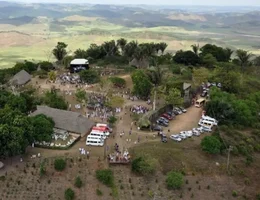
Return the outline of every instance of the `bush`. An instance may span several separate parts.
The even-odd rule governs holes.
[[[97,170],[96,173],[96,178],[101,182],[109,187],[112,187],[114,184],[114,180],[113,173],[110,169],[106,169],[104,170]]]
[[[124,88],[126,85],[126,83],[125,79],[118,77],[112,77],[108,79],[113,83],[113,84],[115,87]]]
[[[78,175],[75,180],[75,184],[74,182],[75,187],[80,188],[82,187],[83,183],[80,177]]]
[[[65,199],[68,200],[73,200],[75,198],[75,194],[73,190],[70,188],[69,188],[65,190]]]
[[[144,157],[139,157],[133,160],[132,165],[132,171],[139,174],[144,175],[153,174],[155,172],[157,161],[155,159],[147,157],[148,156],[142,156]]]
[[[60,158],[59,159],[55,159],[54,166],[54,168],[58,171],[63,171],[65,169],[66,165],[66,161],[64,159]]]
[[[183,184],[184,183],[183,176],[180,172],[172,171],[167,174],[166,183],[168,188],[171,189],[177,189],[181,188],[181,187]]]
[[[235,197],[239,196],[238,195],[237,191],[233,190],[232,192],[232,196]]]
[[[110,116],[107,121],[109,124],[114,125],[116,123],[117,119],[115,116]]]
[[[41,162],[40,169],[40,176],[42,176],[46,174],[46,169],[43,162],[42,164]]]
[[[79,73],[81,80],[85,82],[86,83],[90,84],[94,84],[100,82],[100,76],[96,71],[92,70],[84,70]]]
[[[181,70],[180,66],[173,66],[172,69],[172,73],[175,74],[181,74]]]
[[[221,145],[221,143],[218,138],[217,138],[213,136],[207,136],[202,139],[201,144],[202,150],[211,154],[216,154],[220,153]]]

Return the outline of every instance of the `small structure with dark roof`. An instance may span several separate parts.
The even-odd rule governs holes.
[[[37,106],[37,110],[30,115],[34,116],[39,114],[43,114],[51,118],[52,118],[55,123],[55,128],[61,129],[70,132],[79,134],[83,136],[90,132],[95,123],[91,121],[90,120],[79,113],[75,112],[57,109],[51,108],[47,106]]]
[[[32,77],[29,73],[24,70],[21,70],[21,71],[14,75],[13,78],[10,79],[9,83],[14,86],[20,86],[24,85],[30,81]]]

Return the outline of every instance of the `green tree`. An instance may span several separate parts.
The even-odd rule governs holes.
[[[222,146],[221,143],[217,137],[213,136],[207,136],[202,139],[201,144],[202,150],[208,153],[212,154],[216,154],[220,153],[221,147]]]
[[[48,74],[48,76],[49,80],[54,82],[56,79],[56,75],[55,71],[50,71]]]
[[[109,124],[113,126],[116,122],[117,120],[118,119],[114,116],[110,116],[107,121],[108,121]]]
[[[124,101],[125,102],[123,97],[119,96],[111,96],[106,104],[107,106],[116,109],[114,108],[122,107],[124,105]]]
[[[219,47],[215,45],[210,44],[206,44],[200,49],[201,53],[200,52],[200,57],[202,57],[202,58],[208,54],[210,54],[214,57],[215,57],[218,62],[229,62],[231,58],[231,56],[233,52],[231,49],[227,48],[225,49],[221,47]]]
[[[170,89],[168,94],[166,94],[166,98],[165,99],[168,105],[169,104],[175,106],[180,106],[182,105],[184,100],[183,99],[181,96],[181,92],[176,88],[172,88]]]
[[[100,82],[100,76],[97,71],[93,70],[82,70],[79,74],[82,81],[86,82],[88,84],[94,84]]]
[[[88,47],[86,54],[87,52],[88,57],[93,59],[95,60],[104,58],[106,56],[106,52],[105,51],[102,47],[103,46],[99,46],[96,44],[91,44],[89,48]]]
[[[126,82],[125,79],[118,77],[110,77],[109,79],[113,84],[115,87],[124,88],[126,86]]]
[[[149,78],[145,73],[143,70],[136,70],[131,76],[133,84],[133,93],[136,95],[141,97],[142,98],[147,98],[150,94],[152,88],[152,84],[149,79]]]
[[[43,61],[39,63],[38,62],[38,67],[39,65],[41,69],[46,71],[49,72],[49,71],[54,69],[54,67],[52,63],[47,61]]]
[[[65,169],[66,165],[66,161],[64,159],[60,158],[56,159],[55,158],[54,165],[55,170],[59,171],[63,171]]]
[[[215,57],[211,54],[205,54],[207,55],[203,56],[202,61],[205,66],[209,68],[212,68],[216,65],[217,61]]]
[[[69,189],[66,189],[64,195],[66,200],[73,200],[75,198],[75,194],[73,190],[71,188],[67,188]]]
[[[59,95],[58,94],[55,89],[50,90],[52,91],[47,91],[45,94],[44,98],[43,99],[44,104],[45,104],[50,107],[59,109],[66,110],[68,106],[63,97]]]
[[[82,187],[83,183],[80,177],[78,176],[77,176],[74,183],[75,187],[80,188]]]
[[[199,53],[199,49],[200,51],[199,44],[194,44],[192,45],[191,46],[193,51],[198,57]]]
[[[208,81],[209,77],[209,70],[205,68],[200,68],[196,69],[193,69],[193,75],[192,73],[193,81],[194,85],[196,86],[200,86],[203,82],[206,83]]]
[[[66,49],[68,45],[63,42],[58,42],[56,46],[53,50],[53,52],[52,50],[53,54],[58,61],[59,62],[61,62],[66,55],[67,53]]]
[[[163,55],[164,53],[164,52],[166,49],[168,45],[164,42],[160,42],[162,43],[159,43],[159,48],[161,51]]]
[[[50,118],[42,114],[41,114],[33,117],[31,117],[31,122],[33,126],[34,140],[40,142],[44,141],[46,142],[50,142],[52,138],[53,131],[54,125],[54,121]]]
[[[117,44],[120,48],[121,50],[123,56],[124,54],[125,47],[127,44],[127,40],[123,38],[121,38],[117,40]]]
[[[181,187],[183,184],[184,183],[183,176],[180,172],[172,171],[167,174],[166,183],[168,188],[171,189],[177,189],[181,188]]]
[[[141,156],[133,160],[132,165],[132,171],[139,174],[144,175],[149,175],[154,173],[156,169],[157,164],[157,160],[153,158],[151,158],[147,156]]]
[[[127,43],[124,49],[124,55],[127,57],[129,62],[132,61],[132,60],[134,57],[136,51],[138,47],[138,42],[136,41],[132,41],[128,43]]]
[[[87,94],[85,90],[81,89],[77,89],[76,93],[75,94],[75,95],[77,99],[77,101],[81,102],[86,100],[87,98]]]
[[[104,42],[101,46],[101,48],[106,52],[106,56],[114,56],[119,54],[118,49],[118,47],[115,41],[116,40],[110,40],[112,41]]]
[[[258,56],[254,58],[253,63],[255,66],[259,67],[260,65],[260,56]]]
[[[74,52],[74,57],[77,58],[83,58],[87,59],[88,57],[87,51],[86,50],[78,49]]]
[[[175,55],[173,57],[173,61],[179,64],[190,65],[196,66],[197,65],[200,63],[200,59],[198,55],[197,55],[193,52],[189,50],[190,51],[186,51],[180,50],[178,51],[177,51]]]
[[[103,169],[105,170],[97,170],[96,173],[96,178],[101,182],[109,187],[113,187],[114,185],[114,178],[112,170],[108,169]]]
[[[242,69],[242,70],[246,70],[245,69],[250,63],[250,59],[252,56],[252,54],[247,51],[239,49],[236,52],[237,58]]]
[[[65,56],[62,61],[62,63],[67,70],[70,66],[71,61],[74,59],[74,56]]]

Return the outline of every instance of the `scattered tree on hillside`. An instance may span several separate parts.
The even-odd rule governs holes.
[[[249,64],[250,66],[250,59],[252,56],[252,54],[247,51],[239,49],[236,52],[237,57],[239,62],[240,67],[241,65],[242,70],[246,70],[245,69]]]
[[[218,62],[229,62],[231,58],[232,53],[233,53],[231,49],[227,48],[225,49],[221,47],[219,47],[215,45],[210,44],[206,44],[199,50],[201,51],[200,56],[201,57],[203,58],[205,55],[210,54],[215,57]]]
[[[171,189],[177,189],[181,188],[181,187],[183,184],[184,183],[183,176],[180,172],[172,171],[167,174],[166,183],[168,188]]]
[[[147,98],[150,94],[152,88],[152,84],[149,79],[149,77],[145,74],[143,70],[136,70],[131,76],[133,84],[133,93],[138,96],[142,98]]]
[[[135,54],[138,47],[138,42],[136,41],[132,41],[130,42],[125,45],[124,51],[124,55],[128,57],[129,62],[133,60],[131,59],[133,59]]]
[[[79,73],[81,80],[88,84],[94,84],[100,82],[100,76],[97,71],[91,69],[89,70],[83,70]]]
[[[50,118],[46,116],[41,114],[42,115],[37,115],[33,117],[30,118],[31,122],[33,126],[33,137],[35,141],[41,142],[43,141],[47,142],[51,141],[53,132],[54,124],[53,120]]]
[[[39,65],[41,69],[46,71],[49,72],[49,71],[54,69],[54,67],[52,63],[47,61],[41,61],[43,62],[39,62],[38,65],[38,67]]]
[[[78,49],[74,52],[74,57],[77,58],[83,58],[87,59],[88,57],[87,51],[86,50]]]
[[[67,53],[66,49],[68,45],[63,42],[58,42],[56,46],[53,50],[53,54],[58,61],[59,62],[61,62],[63,59],[67,54]]]
[[[62,61],[62,63],[64,66],[64,67],[68,69],[70,66],[71,61],[75,58],[72,56],[65,56]]]
[[[77,89],[76,93],[75,94],[75,95],[77,99],[77,101],[81,102],[86,100],[87,98],[87,94],[85,90],[81,89]]]
[[[165,99],[167,103],[167,104],[175,106],[181,106],[183,105],[183,101],[184,101],[182,97],[181,98],[181,94],[180,90],[179,90],[176,88],[171,88],[168,93],[168,95],[167,93]]]
[[[125,47],[127,44],[127,40],[123,38],[121,38],[117,40],[117,45],[120,47],[122,55],[124,55],[125,51]]]
[[[114,56],[119,54],[118,49],[118,47],[115,41],[116,40],[110,40],[112,41],[104,42],[101,46],[102,48],[106,53],[107,58],[109,56]]]
[[[205,68],[200,68],[196,69],[193,69],[193,73],[192,78],[193,76],[193,82],[195,85],[196,86],[200,86],[203,82],[206,83],[209,79],[209,70]]]
[[[144,155],[146,156],[141,156],[137,158],[134,159],[132,163],[132,171],[139,174],[144,175],[149,175],[154,173],[156,169],[157,164],[157,160],[153,158],[148,157],[150,156]]]
[[[48,74],[48,79],[53,82],[56,80],[56,72],[54,71],[50,71]]]
[[[191,46],[193,51],[198,57],[199,53],[199,49],[200,51],[199,44],[194,44],[192,45]]]
[[[159,48],[161,51],[163,55],[164,53],[164,52],[166,49],[168,45],[164,42],[160,42],[162,43],[159,43]],[[157,53],[158,55],[158,52]]]
[[[202,62],[207,68],[212,68],[216,65],[217,61],[215,57],[211,54],[206,54],[204,57],[203,55]]]
[[[256,56],[258,57],[255,57],[254,61],[253,59],[253,64],[258,67],[260,66],[260,56]]]
[[[63,97],[59,95],[58,94],[55,89],[50,90],[52,91],[47,91],[45,94],[44,99],[43,97],[43,102],[48,106],[54,108],[66,110],[68,106]]]
[[[213,136],[207,136],[202,139],[201,144],[202,150],[208,153],[212,154],[216,154],[220,153],[221,147],[221,143],[217,137]]]

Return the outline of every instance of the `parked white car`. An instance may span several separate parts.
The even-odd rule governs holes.
[[[186,131],[187,138],[188,137],[192,137],[193,136],[193,132],[191,131]]]
[[[212,126],[202,126],[202,129],[206,132],[211,132],[212,130]]]
[[[201,133],[205,132],[204,131],[202,127],[198,127],[200,128],[193,128],[193,130],[197,130],[198,131]]]
[[[188,136],[184,133],[180,133],[179,136],[181,139],[186,139],[187,137]]]
[[[202,135],[201,134],[198,130],[194,129],[192,130],[193,134],[193,135],[198,136]]]
[[[182,141],[182,140],[179,135],[171,135],[170,138],[175,141],[179,142]]]
[[[205,121],[212,122],[214,126],[215,124],[217,126],[218,125],[218,121],[215,119],[211,117],[203,115],[201,119]]]

